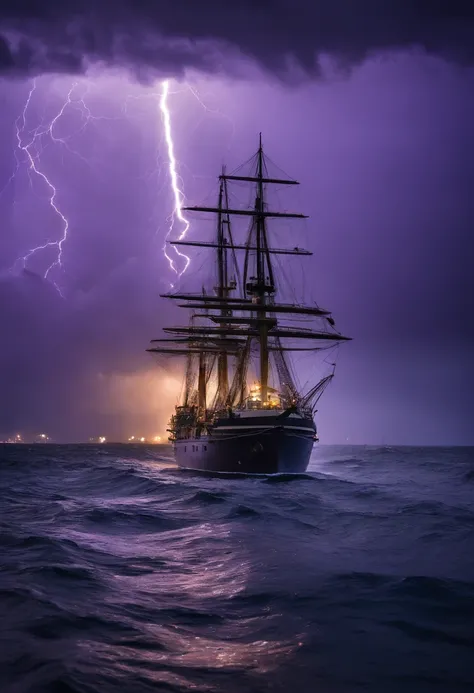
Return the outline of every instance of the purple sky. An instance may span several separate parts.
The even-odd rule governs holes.
[[[240,3],[235,4],[233,20],[225,22],[221,11],[206,32],[187,11],[188,3],[174,3],[175,13],[163,12],[161,42],[130,41],[144,33],[147,2],[132,16],[125,2],[105,39],[101,28],[108,19],[97,2],[95,18],[86,17],[91,34],[57,10],[54,23],[18,15],[22,2],[0,17],[0,60],[5,78],[0,84],[0,318],[3,329],[0,350],[0,433],[45,430],[58,439],[79,439],[93,435],[119,436],[162,433],[180,381],[176,372],[159,370],[144,350],[166,321],[178,319],[156,296],[174,279],[160,250],[172,205],[162,127],[156,96],[163,76],[172,78],[170,104],[177,157],[187,198],[197,203],[215,195],[215,176],[224,160],[232,169],[253,154],[260,129],[270,158],[302,183],[292,205],[312,216],[302,230],[304,244],[316,253],[309,263],[307,293],[334,312],[338,328],[355,339],[341,350],[336,379],[321,401],[318,422],[322,442],[434,444],[474,443],[472,428],[474,380],[473,350],[474,104],[474,70],[470,67],[471,23],[465,18],[422,15],[426,3],[417,3],[423,21],[411,9],[416,3],[393,3],[392,24],[372,6],[371,22],[350,21],[347,2],[332,2],[319,32],[298,31],[279,8],[266,41],[258,41],[268,2],[259,4],[251,33],[245,33]],[[31,75],[38,76],[27,116],[27,132],[50,122],[61,109],[74,82],[72,101],[54,127],[55,143],[46,133],[39,142],[39,166],[57,188],[57,206],[70,222],[62,270],[51,275],[63,290],[64,300],[42,276],[54,257],[46,250],[27,263],[31,274],[7,271],[30,247],[61,236],[60,222],[48,205],[48,189],[35,175],[29,184],[25,154],[16,150],[20,166],[13,181],[7,184],[16,166],[15,122],[32,86]],[[96,68],[83,77],[78,55],[115,65],[114,73]],[[319,50],[333,57],[319,60],[320,69],[304,79],[299,67]],[[188,289],[205,258],[197,253],[184,281]],[[271,75],[281,70],[289,53],[294,65],[283,82]],[[173,38],[180,34],[197,39],[192,50]],[[60,22],[72,28],[67,46]],[[86,124],[81,97],[93,116]],[[344,10],[338,20],[332,13],[335,5]],[[147,82],[139,85],[130,73],[141,76]],[[336,71],[335,60],[351,70]],[[7,42],[2,50],[1,26]]]

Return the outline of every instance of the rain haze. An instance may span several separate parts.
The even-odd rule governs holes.
[[[292,205],[311,216],[302,229],[302,242],[314,253],[303,290],[334,314],[338,328],[354,340],[341,348],[336,377],[321,402],[317,420],[322,443],[473,444],[474,367],[472,357],[474,296],[472,231],[474,224],[474,10],[461,2],[360,2],[320,2],[236,2],[230,5],[210,1],[195,2],[137,2],[1,3],[0,16],[0,318],[2,329],[0,348],[0,436],[44,431],[60,442],[100,435],[123,440],[139,427],[145,435],[162,434],[180,388],[180,368],[158,366],[144,350],[166,321],[176,319],[176,310],[158,297],[178,280],[162,251],[173,211],[168,149],[160,104],[166,79],[173,143],[185,200],[197,204],[216,195],[216,178],[223,163],[231,170],[253,155],[260,131],[270,158],[302,183]],[[189,291],[204,269],[204,254],[190,251],[191,264],[180,280]],[[190,217],[189,238],[197,232]]]

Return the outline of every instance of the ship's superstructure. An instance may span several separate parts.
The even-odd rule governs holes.
[[[162,296],[190,311],[188,325],[163,328],[169,336],[152,341],[151,353],[185,357],[186,365],[182,400],[171,419],[169,430],[178,465],[185,468],[218,472],[267,473],[297,473],[306,471],[313,445],[317,438],[314,414],[317,402],[334,374],[334,363],[328,373],[303,391],[298,387],[291,361],[291,352],[306,351],[316,355],[318,351],[335,347],[347,338],[337,332],[331,314],[318,306],[280,301],[274,256],[311,256],[311,252],[298,248],[274,248],[269,231],[269,220],[305,218],[304,214],[271,210],[267,203],[267,190],[297,185],[297,181],[270,175],[260,136],[259,146],[248,175],[222,173],[219,177],[219,192],[216,206],[187,207],[186,210],[214,216],[215,232],[213,241],[180,240],[170,241],[172,245],[206,248],[215,259],[216,270],[211,289],[190,293],[170,293]],[[229,188],[233,185],[251,185],[254,191],[252,207],[246,208],[231,203]],[[246,239],[234,238],[233,219],[243,217],[250,219]],[[316,321],[318,327],[303,327],[307,320]]]

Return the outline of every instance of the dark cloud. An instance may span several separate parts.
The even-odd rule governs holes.
[[[393,49],[422,48],[428,52],[470,64],[474,58],[474,4],[468,0],[312,0],[241,0],[229,3],[218,0],[84,0],[50,0],[44,2],[4,0],[0,7],[0,70],[11,75],[54,71],[79,73],[91,62],[103,62],[109,65],[128,65],[144,76],[151,71],[181,71],[188,67],[210,70],[221,69],[222,61],[241,51],[267,69],[282,73],[291,61],[296,62],[309,73],[318,73],[318,55],[330,54],[341,67],[356,64],[372,53]]]

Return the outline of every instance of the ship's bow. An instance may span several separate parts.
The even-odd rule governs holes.
[[[176,442],[175,447],[177,464],[181,467],[205,471],[250,474],[287,474],[304,473],[308,466],[313,446],[317,437],[314,423],[311,419],[295,414],[290,417],[272,416],[237,416],[219,419],[205,437]]]

